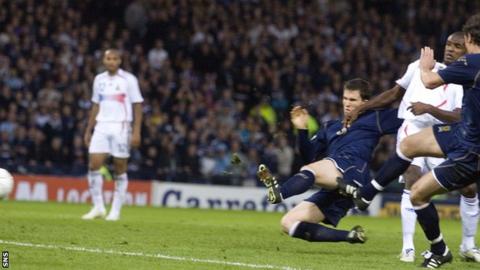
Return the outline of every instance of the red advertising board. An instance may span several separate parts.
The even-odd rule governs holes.
[[[50,201],[74,203],[81,203],[90,202],[90,195],[88,189],[88,184],[86,178],[63,177],[36,175],[21,175],[17,174],[13,176],[15,181],[14,188],[9,197],[12,200],[41,201]],[[129,184],[125,204],[141,206],[151,205],[151,189],[152,184],[150,181],[146,182],[142,181],[129,181]],[[114,181],[104,181],[104,198],[106,203],[110,203],[113,196],[114,185]]]

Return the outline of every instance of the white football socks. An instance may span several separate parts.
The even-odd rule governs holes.
[[[478,222],[479,208],[479,202],[477,194],[472,198],[465,197],[462,195],[460,199],[460,213],[462,221],[462,242],[461,247],[462,251],[466,251],[471,249],[475,247],[475,237],[477,229]]]
[[[417,216],[410,200],[410,190],[404,189],[401,200],[401,214],[402,222],[403,244],[403,250],[411,249],[415,249],[414,247],[414,243],[413,239],[415,231],[415,227],[417,218]]]
[[[109,215],[113,215],[118,216],[122,207],[123,203],[125,199],[128,185],[128,178],[127,173],[122,173],[124,174],[118,175],[115,178],[115,188],[111,209]]]
[[[89,189],[92,201],[94,207],[101,211],[105,211],[105,207],[103,197],[102,190],[103,192],[103,177],[98,169],[97,171],[89,171],[87,177],[88,179]]]

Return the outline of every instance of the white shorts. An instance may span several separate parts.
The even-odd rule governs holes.
[[[406,137],[417,133],[424,128],[433,126],[436,123],[421,123],[416,121],[408,120],[404,120],[403,124],[399,129],[397,133],[397,142],[396,146],[397,150],[402,140]],[[422,175],[428,172],[441,163],[445,160],[444,158],[430,157],[417,157],[413,159],[411,164],[417,166],[421,169]],[[399,182],[404,183],[403,175],[399,177]]]
[[[103,123],[101,122],[96,124],[91,140],[89,148],[89,153],[108,153],[114,157],[121,158],[129,158],[130,147],[131,129],[130,123],[120,122],[109,122]]]

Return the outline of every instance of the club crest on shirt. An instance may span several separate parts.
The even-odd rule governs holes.
[[[449,125],[444,125],[442,126],[438,126],[438,132],[447,132],[451,130],[451,126]]]

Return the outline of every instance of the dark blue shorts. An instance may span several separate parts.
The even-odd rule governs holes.
[[[326,157],[325,159],[330,160],[335,164],[335,166],[343,175],[344,182],[348,184],[352,184],[358,186],[363,186],[370,181],[370,172],[369,168],[368,163],[362,160],[347,154],[341,154],[339,155]]]
[[[442,163],[433,169],[433,173],[435,178],[441,186],[450,191],[458,189],[469,185],[477,181],[480,177],[480,156],[479,151],[461,143],[455,135],[458,124],[442,124],[432,126],[436,140],[447,159]]]
[[[321,210],[325,217],[323,223],[330,224],[336,227],[339,222],[347,213],[349,209],[354,207],[354,204],[351,198],[349,198],[339,195],[336,191],[326,190],[322,189],[311,196],[305,200],[313,203]]]

